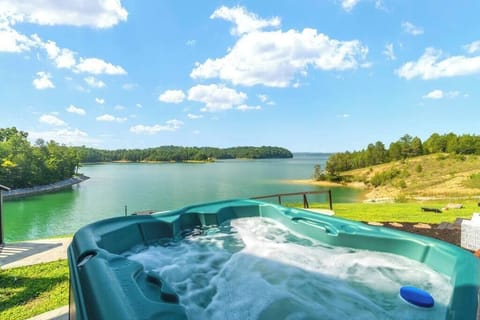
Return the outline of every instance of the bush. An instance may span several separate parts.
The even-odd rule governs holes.
[[[386,185],[390,183],[396,177],[402,172],[396,168],[392,168],[385,171],[377,173],[370,179],[370,183],[375,187],[377,187],[382,185]]]
[[[405,189],[407,186],[406,181],[405,183],[405,179],[404,181],[403,179],[399,181],[397,185],[399,188]]]

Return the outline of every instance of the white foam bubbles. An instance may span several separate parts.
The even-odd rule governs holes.
[[[423,264],[397,255],[338,247],[333,248],[315,240],[293,233],[281,224],[267,218],[245,218],[233,220],[221,227],[194,231],[182,241],[144,248],[138,248],[124,254],[130,259],[142,263],[146,271],[156,271],[178,294],[182,305],[186,308],[189,318],[193,320],[208,319],[330,319],[352,318],[359,319],[427,319],[444,318],[452,291],[448,278],[431,270]],[[412,307],[401,300],[397,294],[402,285],[413,285],[430,292],[436,301],[434,308],[426,310]]]

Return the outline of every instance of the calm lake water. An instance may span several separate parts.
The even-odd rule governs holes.
[[[327,155],[297,154],[291,159],[245,160],[229,160],[198,164],[168,163],[143,164],[133,163],[118,164],[114,163],[83,166],[80,171],[91,178],[65,191],[4,202],[4,230],[5,242],[35,239],[72,234],[84,225],[101,219],[124,215],[126,205],[129,214],[138,211],[151,209],[159,211],[178,208],[193,204],[235,198],[244,198],[279,193],[320,190],[325,188],[314,186],[289,184],[284,180],[293,179],[306,179],[311,177],[316,164],[324,165],[327,159]],[[359,190],[348,188],[332,188],[333,202],[354,202],[362,195]],[[309,201],[326,201],[324,195],[316,199],[309,196]],[[292,197],[289,201],[301,202],[301,198]]]

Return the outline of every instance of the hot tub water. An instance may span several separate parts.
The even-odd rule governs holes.
[[[126,258],[142,263],[146,272],[152,271],[156,273],[173,288],[180,298],[180,303],[186,308],[189,319],[340,319],[344,318],[367,319],[445,319],[446,307],[452,294],[452,288],[449,278],[432,270],[423,264],[394,254],[328,246],[316,240],[294,233],[276,221],[266,218],[255,217],[231,220],[220,226],[191,230],[182,241],[173,241],[147,247],[139,246],[123,254]],[[399,298],[399,288],[405,285],[413,285],[429,292],[435,299],[435,306],[430,309],[420,309],[407,304]]]

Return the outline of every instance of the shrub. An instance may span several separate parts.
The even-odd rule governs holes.
[[[406,180],[401,179],[399,182],[398,180],[397,187],[404,189],[408,186],[407,185],[405,181]]]
[[[396,177],[401,173],[401,171],[395,168],[390,168],[388,170],[376,173],[370,180],[370,183],[375,187],[377,187],[381,185],[386,185],[392,181]]]

